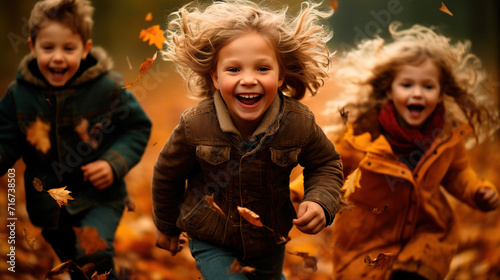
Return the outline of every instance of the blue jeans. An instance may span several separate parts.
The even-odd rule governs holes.
[[[241,259],[236,252],[228,248],[219,246],[211,243],[194,239],[189,241],[189,247],[192,255],[196,261],[196,265],[202,275],[204,280],[248,280],[252,279],[267,280],[287,280],[282,273],[285,250],[285,243],[274,249],[267,251],[265,255],[256,257]],[[242,266],[249,266],[256,269],[254,273],[230,273],[229,269],[236,258]]]
[[[75,215],[69,214],[64,207],[61,210],[58,229],[52,230],[43,229],[42,234],[45,240],[51,245],[61,261],[71,260],[81,267],[88,263],[94,263],[96,271],[100,274],[111,271],[107,279],[119,279],[114,267],[114,263],[113,259],[114,253],[114,248],[113,244],[115,232],[123,213],[124,207],[123,203],[107,205],[91,208]],[[89,255],[85,255],[85,250],[81,247],[77,240],[73,227],[79,227],[83,230],[84,227],[89,227],[97,229],[100,238],[106,242],[108,248]],[[72,280],[81,279],[87,279],[79,271],[70,273]]]

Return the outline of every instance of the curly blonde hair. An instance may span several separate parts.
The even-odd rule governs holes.
[[[65,25],[71,29],[75,33],[80,35],[84,43],[90,39],[93,23],[92,14],[93,16],[94,9],[88,0],[44,0],[36,3],[33,8],[28,23],[30,34],[30,38],[34,43],[39,30],[51,21],[55,21]]]
[[[246,0],[215,1],[210,5],[195,7],[193,2],[184,6],[169,16],[167,29],[165,33],[166,46],[162,53],[165,60],[175,62],[178,71],[184,79],[189,97],[202,98],[212,97],[216,90],[210,74],[216,69],[219,50],[235,38],[249,32],[258,32],[275,47],[280,68],[280,74],[284,81],[280,89],[283,93],[296,99],[302,99],[308,90],[314,96],[323,84],[330,66],[332,55],[327,47],[326,42],[331,38],[333,33],[317,22],[322,18],[326,18],[332,15],[333,10],[323,11],[318,10],[319,4],[308,2],[302,3],[301,10],[297,17],[290,18],[286,17],[287,7],[280,10],[274,10]]]
[[[473,127],[476,140],[479,135],[482,125],[491,121],[495,124],[494,96],[488,91],[484,85],[486,74],[478,57],[470,52],[470,42],[466,41],[451,44],[449,38],[438,34],[432,29],[417,24],[405,30],[398,30],[401,24],[396,22],[388,27],[394,41],[388,43],[383,39],[378,37],[374,39],[361,42],[356,49],[349,51],[337,63],[335,71],[335,80],[343,89],[343,93],[349,99],[354,99],[346,107],[351,115],[354,114],[353,126],[356,134],[372,131],[374,126],[373,122],[377,120],[376,115],[381,107],[387,100],[386,93],[390,88],[395,76],[401,67],[405,65],[419,65],[429,58],[440,70],[440,85],[443,96],[447,114],[455,119],[468,122]],[[490,126],[487,130],[492,131]]]

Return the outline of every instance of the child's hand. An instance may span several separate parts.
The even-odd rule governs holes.
[[[317,203],[309,201],[303,201],[299,206],[297,215],[297,219],[294,219],[293,222],[298,229],[304,233],[309,234],[315,234],[319,232],[325,228],[326,222],[325,214],[323,208]]]
[[[157,239],[156,246],[158,247],[166,250],[170,252],[172,256],[175,256],[177,252],[181,251],[183,249],[185,242],[186,244],[186,239],[183,237],[179,238],[179,236],[170,236],[166,235],[159,230],[157,228],[155,231],[156,241]]]
[[[114,180],[114,176],[113,171],[111,167],[107,161],[101,160],[97,160],[99,161],[92,162],[86,165],[81,167],[81,169],[83,172],[84,181],[90,181],[95,188],[99,190],[105,189],[111,185]]]
[[[486,212],[486,211],[490,211],[497,208],[500,204],[499,199],[495,192],[490,188],[484,188],[482,187],[477,190],[475,197],[475,200],[476,204],[480,210]]]

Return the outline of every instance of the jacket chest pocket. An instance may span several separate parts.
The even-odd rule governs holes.
[[[281,149],[270,147],[271,156],[271,160],[277,165],[281,167],[293,167],[297,165],[298,161],[298,156],[301,150],[301,148],[294,147],[292,148],[283,148]]]
[[[230,147],[222,146],[214,146],[200,145],[196,147],[196,154],[197,158],[201,159],[206,162],[212,165],[218,165],[227,161],[230,159]]]

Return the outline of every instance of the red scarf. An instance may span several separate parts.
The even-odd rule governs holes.
[[[407,126],[401,127],[398,123],[395,107],[392,102],[389,102],[381,108],[378,117],[378,121],[384,130],[391,147],[396,155],[405,160],[405,164],[409,164],[410,168],[415,167],[417,162],[423,154],[430,146],[434,140],[440,133],[444,127],[445,110],[443,104],[438,104],[434,111],[423,124],[420,128],[415,128]]]

